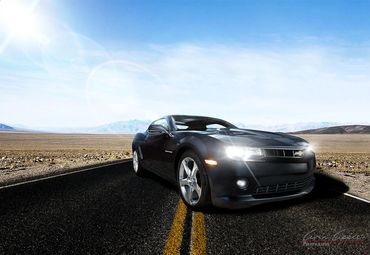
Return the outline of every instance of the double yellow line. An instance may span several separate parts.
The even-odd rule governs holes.
[[[187,208],[181,199],[180,199],[168,238],[164,249],[163,254],[166,255],[180,254],[180,250],[182,242],[184,230],[184,225],[187,212]],[[204,214],[200,212],[193,212],[192,215],[191,241],[190,243],[191,247],[190,251],[192,255],[202,255],[206,254],[206,240],[205,229]]]
[[[201,255],[206,254],[206,240],[205,227],[204,214],[200,212],[193,212],[192,218],[192,222],[191,243],[191,254],[197,255]]]

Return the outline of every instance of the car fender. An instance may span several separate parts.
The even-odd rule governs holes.
[[[145,139],[146,135],[142,133],[137,133],[134,138],[132,144],[132,150],[134,150],[138,148]]]
[[[174,168],[177,169],[178,162],[180,158],[182,153],[187,150],[191,150],[195,152],[201,159],[202,161],[207,158],[213,154],[211,150],[212,146],[211,144],[216,142],[216,140],[210,137],[206,136],[197,136],[193,135],[195,136],[187,136],[182,138],[179,142],[180,144],[177,149],[175,153]]]

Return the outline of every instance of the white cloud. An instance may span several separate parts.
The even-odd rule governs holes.
[[[69,51],[65,53],[63,44],[56,41],[47,50],[43,49],[41,57],[43,61],[40,65],[43,69],[29,73],[14,67],[8,72],[0,71],[0,121],[34,125],[43,126],[90,126],[125,119],[146,119],[174,113],[211,115],[238,122],[270,125],[289,122],[321,121],[360,122],[370,121],[368,111],[370,104],[368,97],[370,93],[370,55],[356,56],[346,48],[313,47],[285,49],[264,49],[246,46],[222,45],[205,45],[183,44],[167,46],[154,46],[138,51],[130,51],[108,52],[100,45],[85,37],[74,34]],[[21,104],[32,105],[32,114],[39,118],[33,118]],[[12,89],[16,85],[17,90]]]
[[[317,47],[287,50],[275,50],[219,45],[176,45],[178,46],[156,47],[160,54],[154,54],[153,59],[145,62],[161,79],[169,89],[155,94],[155,90],[145,94],[147,98],[154,94],[154,101],[167,102],[165,106],[159,107],[157,111],[163,114],[169,111],[185,113],[214,115],[236,121],[251,123],[271,123],[332,120],[339,121],[363,121],[366,116],[366,110],[370,105],[367,100],[370,90],[370,75],[366,71],[369,66],[370,60],[367,55],[360,60],[354,60],[347,57],[346,50],[322,48]],[[139,88],[141,83],[136,83]]]

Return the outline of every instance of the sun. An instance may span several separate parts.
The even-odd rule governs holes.
[[[13,0],[4,0],[0,2],[0,28],[7,34],[12,37],[25,39],[36,38],[41,34],[41,26],[40,22],[38,18],[34,12],[34,7],[37,5],[38,1],[34,1],[31,5],[24,2]]]

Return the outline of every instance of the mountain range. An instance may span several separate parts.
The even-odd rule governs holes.
[[[15,128],[4,124],[0,123],[0,131],[11,131],[15,130]]]
[[[63,133],[80,133],[103,134],[133,134],[141,131],[145,131],[151,122],[150,120],[129,120],[127,121],[120,121],[98,126],[93,127],[81,128],[57,128],[51,127],[53,128],[45,127],[31,127],[23,125],[16,125],[12,126],[0,124],[8,128],[1,129],[0,125],[0,131],[5,131],[40,132]]]
[[[370,126],[368,125],[347,125],[343,126],[337,126],[322,128],[305,130],[296,132],[293,133],[298,134],[370,134]]]
[[[253,124],[247,125],[243,123],[236,123],[236,127],[237,126],[241,128],[269,131],[276,132],[295,132],[305,130],[323,128],[335,126],[344,125],[344,123],[332,122],[299,122],[297,123],[293,123],[274,125],[257,125]]]
[[[370,134],[370,125],[347,125],[335,122],[303,122],[301,123],[274,125],[269,126],[265,125],[246,125],[242,123],[236,123],[236,126],[243,128],[289,133],[312,134]],[[0,131],[30,131],[34,132],[36,130],[40,132],[70,133],[82,133],[105,134],[132,134],[146,130],[151,121],[149,120],[129,120],[127,121],[120,121],[94,127],[84,128],[32,128],[23,126],[19,128],[3,124],[0,124]]]
[[[131,120],[127,121],[123,121],[115,122],[104,125],[102,125],[95,127],[80,129],[74,130],[81,133],[102,133],[111,134],[126,133],[131,134],[141,132],[141,131],[145,131],[149,125],[152,121],[146,120]]]

